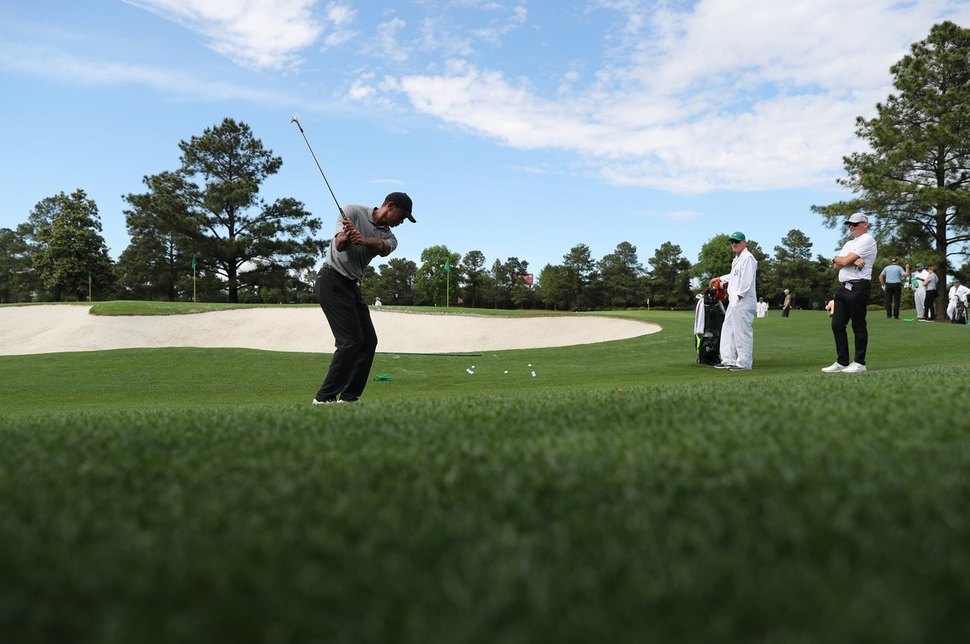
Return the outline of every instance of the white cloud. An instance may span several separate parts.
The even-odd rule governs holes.
[[[330,2],[325,9],[325,14],[328,21],[338,28],[344,27],[353,21],[357,11],[348,5],[335,2]]]
[[[108,61],[65,53],[55,48],[24,44],[15,41],[0,44],[0,69],[8,70],[23,74],[54,79],[65,82],[98,85],[130,84],[147,86],[179,98],[207,101],[240,100],[264,104],[291,106],[300,102],[294,97],[274,91],[270,92],[256,90],[228,82],[206,79],[189,72],[147,65]]]
[[[502,22],[482,29],[473,30],[473,34],[478,38],[494,45],[500,44],[502,38],[512,32],[516,30],[526,23],[527,19],[527,9],[522,6],[516,6],[511,11],[507,18]]]
[[[451,60],[445,72],[401,75],[398,84],[416,109],[446,122],[521,149],[565,149],[577,152],[594,171],[613,183],[692,193],[726,189],[749,190],[828,185],[841,173],[841,157],[861,145],[854,135],[855,116],[872,114],[875,103],[892,91],[889,68],[954,5],[944,0],[899,3],[895,0],[794,0],[783,5],[756,0],[700,0],[684,10],[667,3],[647,4],[630,0],[599,0],[595,9],[618,12],[617,26],[602,42],[606,63],[596,72],[594,84],[580,88],[577,74],[566,72],[547,98],[531,81],[463,60]]]
[[[384,57],[388,58],[395,61],[402,61],[408,59],[408,53],[406,48],[402,46],[402,35],[400,35],[406,25],[405,21],[396,17],[378,25],[377,34],[378,43]]]
[[[357,11],[348,5],[335,2],[330,2],[325,9],[324,16],[330,27],[330,31],[324,39],[325,48],[337,47],[348,42],[357,36],[357,32],[350,28],[356,17]]]
[[[243,66],[258,69],[285,69],[303,63],[298,52],[311,45],[322,33],[322,27],[313,17],[312,10],[316,0],[123,0],[130,4],[149,11],[201,34],[207,38],[209,47]]]

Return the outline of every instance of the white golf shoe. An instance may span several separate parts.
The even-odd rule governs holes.
[[[821,371],[825,373],[835,373],[844,371],[848,367],[837,362],[835,362],[828,367],[822,368]]]
[[[320,401],[315,398],[311,400],[313,405],[327,405],[341,403],[346,402],[342,400],[338,400]]]
[[[844,374],[845,373],[862,373],[868,371],[865,365],[856,362],[852,362],[842,370]]]

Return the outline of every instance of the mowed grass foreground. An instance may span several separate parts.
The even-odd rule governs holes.
[[[859,376],[819,374],[834,358],[827,316],[808,312],[756,321],[756,371],[732,374],[694,365],[688,314],[630,312],[665,325],[663,334],[584,347],[452,356],[379,355],[373,371],[394,379],[370,384],[364,404],[312,408],[307,404],[326,368],[327,357],[250,351],[168,349],[0,358],[0,631],[8,641],[471,642],[958,642],[970,631],[970,420],[969,328],[938,324],[908,324],[871,315],[870,373]]]

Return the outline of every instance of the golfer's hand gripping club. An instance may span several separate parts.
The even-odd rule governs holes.
[[[349,218],[344,217],[343,222],[343,232],[353,245],[360,245],[364,242],[362,234],[359,231]]]

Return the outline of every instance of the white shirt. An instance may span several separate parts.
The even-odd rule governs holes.
[[[846,242],[838,256],[843,257],[853,253],[857,254],[866,263],[861,270],[852,264],[840,268],[838,275],[839,282],[845,282],[862,279],[871,280],[873,268],[877,253],[877,247],[875,239],[867,232]]]
[[[720,277],[721,282],[728,282],[727,290],[729,302],[735,302],[740,301],[752,308],[756,307],[757,299],[755,281],[758,263],[752,254],[745,248],[740,254],[736,255],[732,263],[731,272]]]

